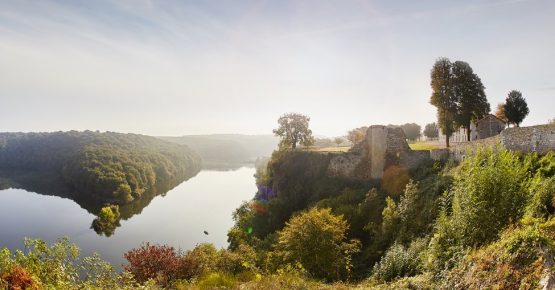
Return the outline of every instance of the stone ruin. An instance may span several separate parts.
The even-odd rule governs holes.
[[[406,137],[402,129],[397,127],[389,127],[381,125],[373,125],[368,128],[365,139],[352,147],[348,152],[339,154],[332,156],[327,170],[328,176],[362,180],[379,179],[383,177],[384,171],[390,166],[398,166],[405,169],[412,169],[417,167],[423,162],[430,159],[430,151],[417,151],[411,150],[406,140]]]
[[[526,153],[535,152],[542,155],[555,150],[555,124],[525,127],[507,128],[498,135],[492,137],[459,144],[447,149],[421,150],[411,150],[406,140],[406,136],[401,128],[375,125],[369,127],[364,140],[355,145],[346,153],[332,154],[327,171],[328,176],[362,180],[381,179],[388,168],[394,166],[407,170],[414,169],[427,160],[448,160],[461,161],[465,159],[467,154],[471,154],[480,148],[487,147],[494,148],[499,145],[509,150]]]

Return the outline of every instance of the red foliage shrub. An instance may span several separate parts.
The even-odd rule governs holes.
[[[29,273],[23,268],[19,266],[16,266],[10,271],[0,276],[0,279],[6,281],[9,290],[37,289],[38,288],[35,282]]]
[[[124,266],[124,270],[128,271],[133,274],[133,275],[138,282],[144,282],[150,279],[155,279],[159,284],[164,285],[178,277],[183,266],[183,260],[179,254],[174,248],[166,245],[151,245],[147,243],[138,248],[133,249],[124,254],[129,264]]]

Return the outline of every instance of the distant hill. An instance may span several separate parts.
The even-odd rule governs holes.
[[[278,138],[272,135],[253,135],[231,134],[215,134],[211,135],[188,135],[177,137],[158,137],[164,140],[186,145],[197,151],[203,160],[203,168],[231,168],[246,165],[253,165],[255,161],[258,157],[269,156],[277,147],[279,141]]]

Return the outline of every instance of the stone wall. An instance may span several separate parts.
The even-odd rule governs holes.
[[[415,168],[423,162],[430,159],[430,151],[412,151],[406,141],[406,137],[401,128],[389,127],[379,125],[375,125],[368,128],[365,139],[354,146],[349,152],[341,154],[334,155],[331,160],[328,169],[328,175],[331,176],[362,180],[377,179],[382,177],[385,169],[390,166],[394,165],[409,169]]]
[[[516,151],[525,152],[536,152],[540,154],[545,154],[549,151],[555,150],[555,124],[551,124],[549,125],[542,125],[527,127],[508,128],[501,132],[501,142],[505,148]]]
[[[555,125],[537,125],[539,126],[522,127],[508,128],[504,130],[498,135],[489,138],[477,140],[453,146],[449,148],[451,160],[461,161],[465,159],[467,154],[475,152],[479,148],[487,147],[492,148],[499,145],[509,150],[527,153],[536,152],[539,154],[546,154],[547,152],[555,150]]]
[[[364,140],[353,146],[349,152],[332,155],[326,172],[330,176],[362,180],[377,179],[382,178],[385,169],[393,165],[408,169],[415,169],[421,164],[431,159],[445,161],[449,159],[459,161],[465,160],[467,154],[474,152],[479,148],[487,147],[492,148],[500,145],[510,150],[525,152],[536,152],[543,154],[555,149],[555,125],[543,125],[537,126],[505,129],[498,135],[492,137],[455,145],[448,149],[412,151],[406,141],[406,137],[402,129],[377,125],[369,127]]]

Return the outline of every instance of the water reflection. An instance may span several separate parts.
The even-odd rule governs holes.
[[[195,176],[199,171],[193,172],[178,179],[169,181],[163,184],[158,184],[154,187],[147,190],[138,198],[129,203],[119,205],[107,203],[96,199],[87,198],[94,195],[75,191],[67,185],[61,175],[53,172],[14,170],[6,171],[0,170],[0,190],[12,188],[19,189],[44,195],[55,196],[71,199],[88,212],[96,216],[91,224],[91,228],[99,235],[103,235],[110,238],[115,232],[116,228],[121,225],[120,221],[129,219],[135,215],[140,214],[145,207],[147,207],[154,198],[159,195],[163,196],[168,192],[183,182]]]
[[[40,194],[21,189],[10,189],[0,190],[0,248],[7,247],[14,250],[23,248],[23,237],[38,238],[51,243],[62,237],[69,237],[70,241],[80,246],[83,256],[88,256],[95,252],[99,253],[103,258],[118,267],[126,262],[122,255],[128,250],[138,247],[144,242],[170,245],[182,250],[192,249],[197,243],[212,243],[217,247],[227,247],[227,232],[233,225],[232,214],[244,201],[252,199],[257,189],[253,178],[254,168],[244,167],[234,171],[215,171],[203,170],[193,178],[180,184],[166,194],[156,196],[144,207],[130,218],[120,220],[120,225],[110,237],[99,235],[90,227],[98,212],[84,210],[77,202],[67,198],[61,198],[59,194],[45,194],[50,191],[44,191]],[[6,178],[2,183],[6,189]],[[210,235],[204,235],[205,230]]]

